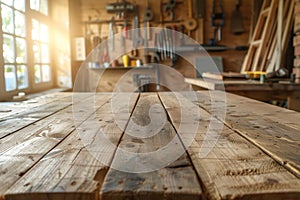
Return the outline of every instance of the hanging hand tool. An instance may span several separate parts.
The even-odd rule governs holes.
[[[149,1],[150,0],[147,0],[147,6],[146,10],[144,14],[144,39],[145,55],[149,54],[148,53],[148,36],[150,39],[151,34],[150,33],[150,22],[153,18],[153,13],[150,8]]]
[[[149,0],[147,0],[147,5],[144,15],[143,19],[144,17],[144,21],[148,21],[148,22],[153,20],[154,15],[150,7]]]
[[[177,61],[176,48],[176,34],[177,36],[176,31],[176,27],[174,26],[172,26],[171,29],[172,45],[172,53],[171,57],[172,61],[172,66],[174,66],[175,65]]]
[[[244,32],[242,17],[240,10],[239,11],[240,5],[240,0],[236,0],[235,10],[233,12],[231,16],[231,21],[230,28],[232,33],[235,34],[240,34]]]
[[[139,47],[137,46],[143,45],[143,41],[144,42],[140,32],[139,25],[140,21],[139,23],[139,9],[138,5],[135,5],[134,11],[133,26],[132,37],[134,51],[133,49],[133,56],[137,56],[137,50],[135,50]]]
[[[169,0],[169,1],[164,7],[164,12],[168,12],[169,10],[170,15],[170,19],[173,20],[174,20],[174,9],[176,6],[176,2],[177,4],[176,0]]]
[[[165,33],[163,28],[161,31],[161,40],[163,47],[163,53],[164,59],[167,59],[167,51],[166,38]]]
[[[184,26],[185,24],[185,28],[188,30],[188,35],[191,36],[191,31],[196,29],[197,27],[197,21],[194,17],[193,19],[193,13],[192,8],[193,10],[192,0],[188,0],[188,18],[189,19],[185,20]]]
[[[224,14],[222,0],[219,0],[219,10],[217,13],[217,9],[216,0],[213,0],[213,6],[211,20],[211,24],[214,29],[215,29],[214,34],[214,40],[216,40],[216,35],[219,42],[222,38],[222,28],[224,25],[225,20],[225,16]]]
[[[143,26],[144,30],[144,54],[147,55],[148,55],[148,32],[147,27],[148,29],[147,23],[145,20],[144,24],[144,28]]]
[[[111,20],[109,25],[109,29],[110,43],[110,51],[114,51],[114,44],[115,46],[114,39],[114,33],[115,35],[114,30],[114,17],[111,17]]]

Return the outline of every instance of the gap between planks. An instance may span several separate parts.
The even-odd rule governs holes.
[[[112,167],[110,168],[104,181],[100,196],[102,200],[116,200],[120,199],[133,198],[149,200],[156,199],[191,199],[196,200],[201,199],[202,195],[201,188],[198,181],[197,176],[194,171],[191,164],[175,130],[168,121],[158,133],[153,136],[148,138],[136,137],[132,135],[136,131],[141,134],[146,133],[151,134],[151,128],[157,128],[161,126],[159,118],[148,118],[150,108],[155,104],[162,105],[156,93],[142,93],[134,110],[119,146],[120,149],[117,150],[112,163]],[[171,163],[167,162],[169,166],[164,166],[162,161],[170,159],[170,155],[159,155],[164,157],[158,160],[156,156],[150,158],[156,158],[156,161],[149,163],[142,157],[143,153],[150,153],[155,152],[168,143],[170,138],[174,138],[177,142],[176,147],[182,150],[183,154],[177,161]],[[153,111],[157,115],[166,114],[163,107],[160,109],[156,107]],[[121,149],[130,152],[139,154],[127,157],[123,155]],[[156,171],[146,168],[153,165],[158,168]],[[122,172],[115,169],[123,166],[126,172]],[[129,173],[134,169],[138,170],[140,173]],[[134,123],[141,125],[141,127],[135,127]],[[151,172],[142,171],[147,169]]]
[[[265,103],[252,100],[232,94],[226,94],[229,96],[227,104],[228,105],[227,109],[228,109],[226,120],[220,119],[224,124],[234,130],[238,134],[263,151],[267,155],[273,159],[297,177],[300,178],[300,166],[298,149],[300,144],[299,125],[291,124],[284,119],[279,118],[277,110],[278,110],[291,115],[295,114],[294,118],[299,118],[300,114],[293,111],[288,111]],[[205,100],[197,104],[201,107],[208,112],[211,112],[211,100],[207,92],[197,92]],[[276,111],[268,113],[268,107],[276,109]],[[218,91],[213,91],[217,96],[223,92]],[[262,108],[256,111],[259,112],[254,114],[255,107]],[[264,118],[260,118],[263,117],[259,113],[265,114]]]
[[[22,184],[18,186],[17,182],[22,182],[28,174],[28,172],[34,171],[34,170],[39,163],[39,161],[40,161],[48,155],[51,157],[50,155],[54,153],[54,155],[56,155],[55,150],[53,153],[53,151],[56,147],[61,145],[65,138],[68,138],[73,132],[74,134],[74,127],[73,130],[68,131],[68,132],[64,137],[51,147],[49,149],[41,158],[37,158],[31,167],[29,167],[26,171],[22,170],[22,175],[20,179],[11,187],[10,192],[11,192],[9,195],[9,190],[7,194],[8,198],[13,197],[11,196],[18,198],[16,197],[20,197],[23,195],[13,194],[13,193],[19,189],[22,191],[22,186],[25,189],[31,185]],[[107,98],[103,100],[102,105],[98,105],[100,108],[108,101],[110,97]],[[44,172],[45,174],[45,168],[47,168],[47,164],[46,166],[42,167],[42,172],[40,173]],[[68,114],[68,112],[71,117],[72,115],[72,111],[69,111],[64,114]],[[81,102],[81,100],[76,100],[76,104],[77,103]],[[84,123],[85,119],[81,119],[84,120],[80,123]],[[33,190],[32,192],[28,192],[30,193],[34,193]],[[86,98],[83,98],[83,100],[86,100]],[[15,186],[15,189],[13,189],[13,186]],[[51,165],[49,162],[49,166],[51,166]],[[87,115],[87,117],[86,119],[89,117]],[[92,113],[89,114],[92,115]],[[2,190],[1,194],[3,192]],[[54,195],[56,194],[54,193],[53,193]],[[54,114],[53,117],[55,116]]]
[[[278,199],[285,198],[298,199],[300,194],[299,190],[300,184],[300,180],[266,154],[259,148],[237,133],[225,125],[216,143],[214,137],[210,142],[209,140],[200,148],[198,143],[205,141],[204,135],[209,127],[208,123],[212,116],[204,109],[197,107],[201,110],[201,130],[200,128],[194,142],[188,150],[196,170],[205,187],[205,192],[208,199],[233,199],[231,198],[246,199],[269,198]],[[176,104],[175,97],[171,97],[163,93],[159,93],[162,100],[178,132],[178,125],[180,117],[180,110],[176,109]],[[213,144],[213,148],[206,158],[199,158],[199,152],[201,152],[201,148],[211,148]],[[195,109],[191,110],[184,111],[192,114]],[[178,134],[185,138],[184,131]],[[198,101],[193,103],[198,105]]]

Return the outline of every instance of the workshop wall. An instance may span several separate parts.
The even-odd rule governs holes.
[[[222,0],[224,16],[224,26],[222,29],[222,40],[216,43],[218,45],[225,45],[228,47],[233,49],[238,46],[246,46],[248,45],[252,11],[252,0],[241,0],[240,13],[242,13],[244,33],[239,35],[235,35],[230,32],[230,17],[235,8],[236,0]],[[110,20],[111,17],[116,15],[106,13],[106,5],[109,3],[114,3],[118,0],[80,0],[81,6],[81,21],[86,22],[90,20]],[[214,30],[211,26],[211,20],[213,0],[205,0],[205,16],[203,20],[203,27],[199,26],[197,30],[191,32],[191,37],[198,41],[202,40],[204,44],[209,45],[210,39],[214,37]],[[230,71],[239,72],[246,54],[246,51],[228,50],[227,51],[217,52],[209,52],[210,55],[215,56],[221,56],[223,60],[224,71]],[[89,48],[87,52],[91,51],[92,47],[91,43],[92,39],[91,39],[94,35],[98,35],[102,38],[109,36],[109,23],[100,26],[95,24],[88,26],[82,24],[82,33],[87,39],[87,43],[90,43]],[[188,0],[178,0],[178,4],[174,11],[174,20],[184,20],[188,18]],[[175,68],[187,77],[196,77],[195,69],[192,67],[184,60],[179,60]],[[155,22],[161,21],[160,0],[148,0],[154,14],[154,19],[150,26],[157,26],[161,27],[161,24]],[[141,22],[143,13],[147,6],[147,1],[134,1],[128,0],[129,3],[138,3],[140,9]],[[170,17],[168,13],[164,13],[164,20],[170,21]],[[177,23],[179,28],[180,23]],[[167,0],[162,2],[168,2]]]

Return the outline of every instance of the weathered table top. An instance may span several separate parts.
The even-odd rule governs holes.
[[[200,91],[194,95],[187,93],[144,93],[140,94],[82,93],[56,93],[20,103],[0,103],[0,199],[105,199],[150,199],[244,199],[300,199],[300,113],[265,104],[257,101],[227,93],[225,102],[223,92]],[[226,118],[222,115],[226,112]]]

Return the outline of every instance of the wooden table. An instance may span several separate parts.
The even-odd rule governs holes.
[[[226,107],[219,102],[224,102],[224,93],[217,91],[196,91],[196,99],[169,93],[161,93],[123,94],[123,98],[115,98],[116,111],[111,107],[115,94],[109,93],[75,93],[55,93],[20,103],[0,103],[0,199],[26,199],[30,200],[51,199],[100,199],[104,200],[129,199],[179,199],[300,199],[300,113],[280,108],[233,94],[227,94],[226,102],[227,118],[219,117],[220,111]],[[104,163],[118,163],[122,158],[121,150],[138,153],[152,152],[165,147],[172,140],[176,140],[174,151],[181,148],[183,152],[177,160],[152,172],[142,173],[131,173],[119,171],[111,167],[107,167]],[[148,116],[149,108],[154,105],[161,105],[165,109],[153,109],[154,114],[167,114],[166,121],[162,129],[155,136],[141,138],[131,136],[128,132],[129,123],[135,122],[143,127],[152,122]],[[101,129],[113,145],[116,149],[103,148],[95,142]],[[200,125],[195,132],[194,138],[189,146],[185,145],[186,138],[191,135],[191,128],[196,124]],[[116,115],[124,122],[125,132],[114,122]],[[216,127],[208,127],[212,121],[225,126],[216,134]],[[202,150],[211,149],[206,156],[199,156]],[[130,95],[128,104],[121,103]],[[81,136],[89,136],[85,144]],[[186,112],[190,116],[182,119]],[[93,103],[92,110],[88,102]],[[132,163],[138,158],[132,158]],[[214,99],[209,98],[213,93]],[[91,151],[91,146],[96,147]]]
[[[288,100],[288,108],[293,110],[300,111],[300,84],[295,83],[291,83],[288,81],[283,81],[271,83],[271,82],[260,83],[259,81],[253,80],[226,80],[222,81],[210,79],[203,79],[187,78],[184,80],[188,83],[198,87],[210,90],[221,90],[247,97],[258,100],[262,101],[283,100]]]

